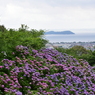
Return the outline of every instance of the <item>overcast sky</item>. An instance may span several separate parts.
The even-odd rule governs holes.
[[[5,25],[5,27],[10,28],[19,28],[21,24],[25,24],[29,26],[31,30],[32,29],[44,29],[49,30],[47,29],[53,30],[53,29],[57,30],[61,30],[80,29],[95,29],[95,0],[0,0],[0,25]]]

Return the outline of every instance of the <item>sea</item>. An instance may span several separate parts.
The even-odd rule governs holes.
[[[51,35],[46,35],[43,37],[51,43],[56,42],[95,42],[95,33],[84,33],[86,34],[81,33],[79,34],[68,34],[62,35],[58,35],[54,34],[56,35],[50,34]]]

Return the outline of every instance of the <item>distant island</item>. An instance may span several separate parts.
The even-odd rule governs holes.
[[[68,34],[76,34],[70,31],[49,31],[44,33],[47,35],[48,34],[63,34],[61,35]]]

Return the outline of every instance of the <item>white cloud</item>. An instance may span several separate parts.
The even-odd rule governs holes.
[[[94,28],[95,22],[95,7],[92,6],[92,7],[86,5],[86,8],[84,2],[82,4],[82,0],[77,2],[73,0],[72,1],[72,3],[70,0],[64,0],[64,3],[63,0],[56,0],[53,2],[54,0],[50,1],[44,0],[25,0],[21,1],[15,0],[17,1],[11,0],[8,0],[10,1],[5,3],[5,5],[3,1],[2,6],[0,6],[1,24],[3,24],[7,27],[17,28],[20,27],[21,24],[27,24],[30,28],[41,29],[71,29]],[[90,2],[89,0],[85,1],[87,4],[89,4],[86,2]],[[79,3],[79,6],[76,6],[78,3]],[[92,1],[94,2],[95,1],[91,0]],[[70,1],[71,2],[71,6],[70,3]],[[69,3],[66,2],[68,1]],[[84,3],[84,7],[83,5]],[[75,6],[73,6],[74,4]]]

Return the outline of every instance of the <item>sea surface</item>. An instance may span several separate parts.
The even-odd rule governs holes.
[[[51,35],[45,35],[45,37],[44,38],[48,40],[50,42],[91,42],[95,41],[95,33],[92,34],[91,32],[91,34],[89,33],[85,34],[71,34],[65,35],[67,34],[63,35],[55,35],[49,34]]]

